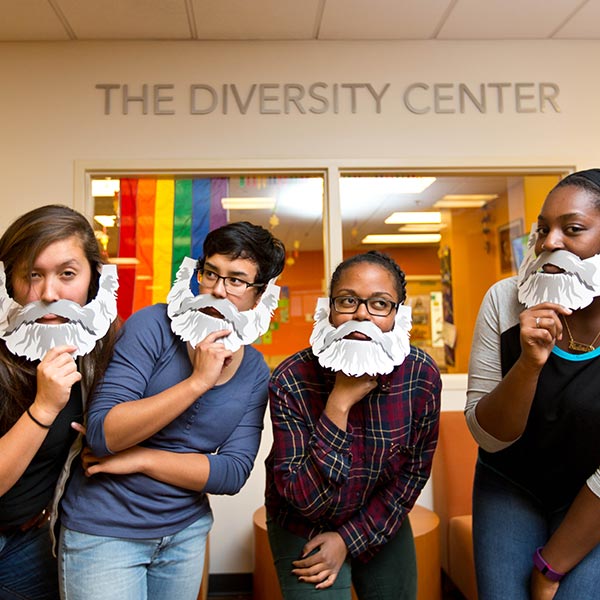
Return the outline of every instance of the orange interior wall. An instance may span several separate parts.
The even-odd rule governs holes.
[[[281,287],[280,306],[276,311],[272,321],[270,335],[263,336],[262,343],[254,345],[258,350],[262,352],[268,365],[273,368],[285,358],[295,352],[308,346],[312,329],[313,317],[317,298],[323,295],[324,263],[322,251],[300,251],[292,264],[287,263],[277,283]]]
[[[467,372],[473,330],[481,301],[487,290],[496,280],[496,256],[492,233],[484,233],[486,223],[481,221],[486,212],[477,210],[456,211],[452,219],[451,253],[454,318],[457,333],[455,351],[455,365],[447,368],[449,372],[462,373]],[[486,224],[493,231],[494,227]]]

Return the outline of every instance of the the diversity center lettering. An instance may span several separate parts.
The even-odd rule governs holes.
[[[400,93],[390,83],[346,82],[337,83],[315,82],[310,84],[292,83],[253,83],[245,85],[226,83],[215,85],[195,83],[184,86],[167,83],[153,84],[99,83],[95,86],[101,94],[104,115],[127,115],[132,113],[147,115],[172,115],[183,113],[200,116],[213,114],[232,115],[258,114],[263,115],[312,115],[368,112],[378,114],[393,106],[400,107],[415,115],[434,114],[458,114],[472,112],[484,114],[521,113],[560,113],[558,84],[551,82],[485,82],[473,84],[459,83],[436,83],[414,82],[400,88]]]

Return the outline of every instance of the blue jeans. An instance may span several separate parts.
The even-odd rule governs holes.
[[[396,536],[382,547],[380,551],[367,563],[350,558],[345,561],[332,587],[321,590],[315,589],[315,584],[298,581],[297,577],[291,573],[292,562],[300,557],[307,539],[293,534],[281,527],[267,516],[267,525],[269,540],[282,593],[284,600],[303,600],[311,598],[322,600],[350,600],[352,583],[360,600],[415,600],[417,591],[416,555],[413,536],[408,517],[404,522]]]
[[[59,596],[58,589],[57,562],[52,554],[48,523],[40,528],[33,528],[24,533],[19,531],[5,535],[0,535],[0,600],[57,600]]]
[[[533,566],[532,557],[536,548],[544,545],[561,522],[569,507],[553,512],[545,510],[535,498],[479,461],[476,468],[473,497],[473,535],[475,562],[479,600],[529,600],[529,580]],[[584,600],[597,598],[600,588],[600,545],[583,559],[562,581],[554,600]]]
[[[153,539],[128,539],[90,535],[62,528],[60,538],[59,561],[59,578],[61,597],[65,600],[163,600],[167,599],[196,600],[201,584],[207,535],[212,527],[213,515],[209,512],[191,525],[176,534]]]

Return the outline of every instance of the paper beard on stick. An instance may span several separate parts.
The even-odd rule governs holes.
[[[33,361],[42,359],[51,348],[60,345],[73,345],[78,349],[71,355],[75,358],[88,354],[95,346],[97,341],[105,335],[117,315],[116,293],[118,288],[117,269],[115,265],[103,265],[101,269],[98,292],[95,298],[84,306],[72,301],[63,299],[50,303],[38,301],[22,306],[16,302],[8,295],[3,264],[0,260],[0,336],[5,342],[8,349],[13,353]],[[67,322],[58,324],[46,324],[35,322],[49,313],[67,319]]]
[[[257,306],[253,309],[240,312],[234,304],[227,299],[214,297],[211,293],[194,296],[190,288],[190,281],[195,273],[196,261],[186,256],[178,270],[175,282],[167,297],[168,307],[167,311],[170,318],[172,331],[184,341],[188,342],[194,347],[212,332],[226,329],[230,331],[229,335],[219,338],[226,348],[234,352],[243,345],[251,344],[268,330],[272,315],[278,304],[280,289],[272,279],[266,287]],[[224,318],[219,318],[204,314],[200,309],[214,308]]]
[[[328,298],[319,298],[314,316],[315,322],[310,340],[313,351],[321,366],[356,377],[366,374],[376,376],[390,373],[394,368],[402,363],[410,352],[409,333],[412,326],[410,306],[398,305],[393,330],[384,333],[374,322],[350,320],[334,328],[330,322],[330,302]],[[367,340],[343,339],[354,331],[371,339]]]
[[[534,225],[528,241],[528,247],[518,273],[518,300],[529,308],[543,302],[552,302],[566,307],[575,310],[588,306],[596,296],[600,295],[600,254],[583,260],[574,254],[565,250],[543,251],[539,255],[535,255],[535,247],[537,236]],[[544,272],[543,265],[554,265],[560,272]]]

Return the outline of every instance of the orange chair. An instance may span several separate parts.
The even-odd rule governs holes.
[[[468,600],[477,600],[477,596],[472,539],[472,492],[474,472],[477,455],[477,445],[469,431],[462,411],[442,411],[440,418],[440,433],[432,468],[433,508],[440,518],[441,562],[443,569],[453,583]]]

